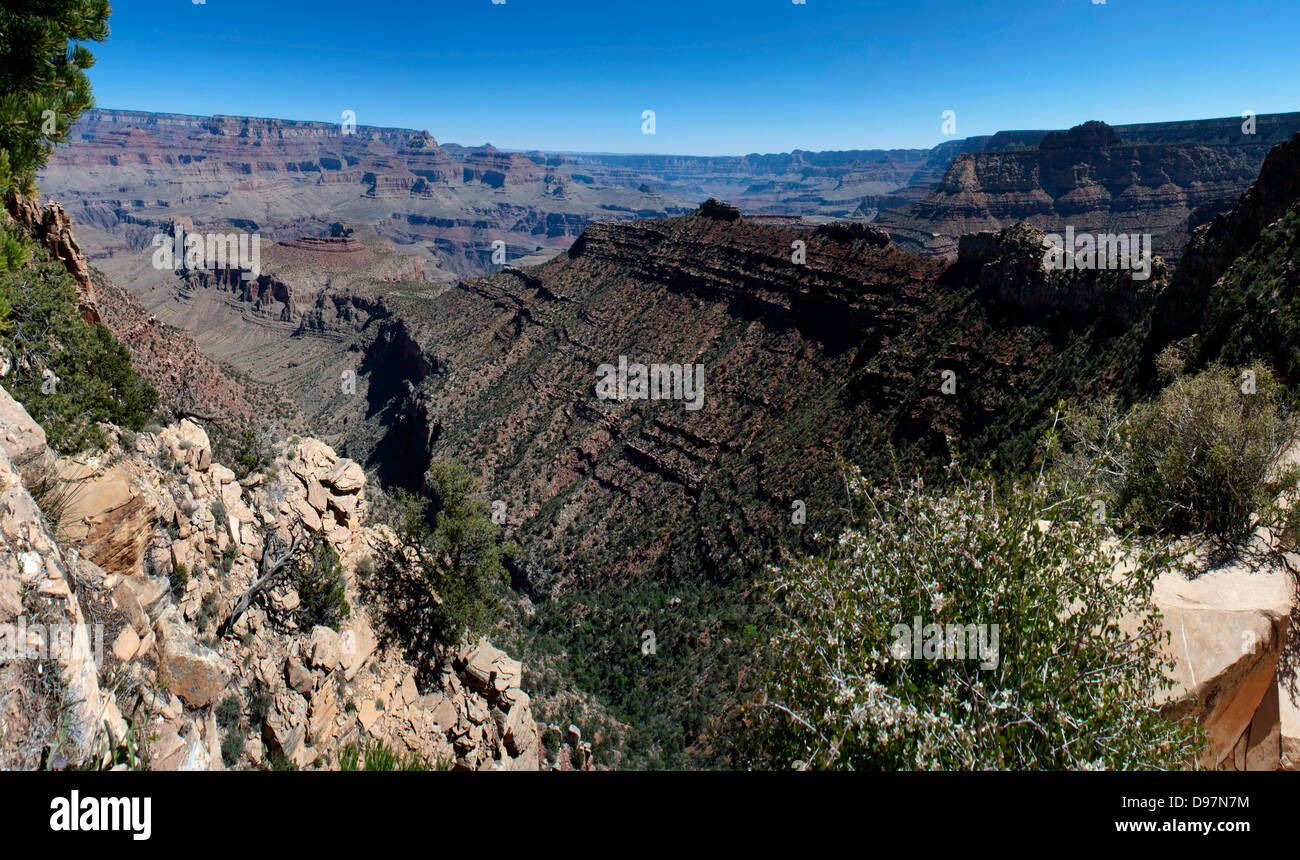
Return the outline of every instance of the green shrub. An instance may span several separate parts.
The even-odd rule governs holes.
[[[294,581],[300,598],[300,605],[297,611],[300,625],[306,630],[316,626],[325,626],[337,630],[341,622],[350,615],[351,609],[346,597],[343,569],[336,551],[327,541],[321,540],[305,560],[299,564]]]
[[[152,414],[157,402],[157,392],[134,372],[128,350],[104,326],[87,323],[80,314],[75,283],[62,264],[53,260],[45,249],[38,248],[36,261],[20,269],[0,272],[0,304],[9,308],[8,319],[0,338],[0,347],[12,357],[13,367],[3,384],[45,430],[51,448],[71,454],[89,447],[103,447],[106,441],[96,422],[106,422],[138,430]]]
[[[213,625],[219,616],[219,594],[215,591],[209,591],[202,596],[198,614],[195,620],[197,628],[201,631],[205,631]]]
[[[183,563],[176,563],[173,567],[170,577],[171,586],[175,592],[183,594],[188,585],[189,579],[189,574],[187,566]]]
[[[771,571],[767,585],[783,617],[771,637],[764,688],[751,713],[753,727],[741,745],[752,766],[840,769],[1028,769],[1164,768],[1194,761],[1195,722],[1169,720],[1153,708],[1152,694],[1168,678],[1158,614],[1149,599],[1160,566],[1154,556],[1121,540],[1115,552],[1131,552],[1132,571],[1121,578],[1110,575],[1116,556],[1102,542],[1113,536],[1103,523],[1094,522],[1085,499],[1070,500],[1057,491],[1057,480],[998,484],[988,479],[959,482],[943,496],[906,483],[872,491],[855,471],[847,481],[862,516],[823,555],[793,558]],[[962,653],[975,629],[969,625],[986,625],[985,649]],[[923,647],[919,659],[911,644],[918,619]]]
[[[401,753],[394,750],[384,740],[367,744],[364,751],[355,746],[347,746],[339,750],[340,771],[355,771],[363,769],[367,771],[427,771],[433,769],[447,769],[438,763],[433,767],[415,752]]]
[[[210,507],[211,512],[213,516],[215,525],[220,528],[226,525],[228,517],[227,510],[223,502],[219,500],[214,500]]]
[[[221,560],[222,568],[225,572],[229,572],[232,568],[235,560],[238,556],[239,552],[239,547],[232,540],[222,552]]]
[[[223,741],[221,748],[222,760],[227,767],[233,767],[238,761],[245,750],[246,736],[244,730],[239,726],[228,731]]]
[[[478,636],[501,616],[502,596],[510,580],[503,561],[506,553],[520,554],[517,546],[502,541],[502,528],[490,520],[488,502],[478,497],[478,487],[467,467],[455,461],[434,461],[429,467],[423,495],[398,494],[398,530],[406,544],[418,550],[422,574],[439,598],[431,610],[435,637],[447,644]]]
[[[266,759],[264,765],[264,769],[272,771],[299,771],[300,769],[296,762],[286,756],[282,752],[276,751],[270,754]]]
[[[249,724],[256,728],[260,728],[264,723],[274,703],[274,698],[270,691],[258,681],[250,689],[249,708]]]
[[[1276,516],[1272,501],[1282,492],[1294,492],[1298,475],[1294,468],[1273,471],[1281,451],[1298,440],[1297,425],[1285,404],[1285,392],[1267,367],[1256,365],[1237,371],[1217,365],[1195,375],[1176,377],[1157,397],[1122,416],[1109,407],[1078,418],[1071,431],[1076,451],[1084,449],[1114,504],[1114,513],[1146,532],[1206,535],[1219,540],[1235,540],[1250,532],[1259,515]]]
[[[243,704],[237,695],[231,694],[224,699],[215,707],[214,713],[218,726],[228,730],[238,724],[243,715]]]
[[[263,466],[266,461],[259,449],[256,434],[252,428],[245,428],[241,434],[240,442],[234,457],[236,471],[242,473],[241,477]]]

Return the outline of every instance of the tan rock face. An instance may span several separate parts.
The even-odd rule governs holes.
[[[309,645],[310,651],[310,663],[313,667],[320,668],[330,671],[339,667],[342,654],[342,645],[341,638],[338,633],[328,627],[318,626],[312,629]]]
[[[286,680],[291,688],[300,693],[306,695],[312,691],[314,684],[314,680],[310,672],[296,656],[291,655],[287,660],[285,669],[286,675]]]
[[[13,465],[20,470],[41,457],[46,452],[46,435],[44,431],[13,398],[7,391],[0,387],[0,445]]]
[[[1278,706],[1279,766],[1282,770],[1300,771],[1300,659],[1297,655],[1297,650],[1300,646],[1300,609],[1296,610],[1290,621],[1288,633],[1288,642],[1283,658],[1279,663],[1276,685]]]
[[[168,770],[220,769],[223,732],[208,709],[230,696],[244,705],[245,720],[263,710],[252,705],[262,694],[272,697],[265,720],[256,724],[235,769],[247,767],[267,753],[282,754],[300,767],[336,767],[339,748],[376,741],[466,770],[538,768],[541,757],[528,697],[519,687],[524,667],[485,641],[465,649],[462,660],[444,666],[433,690],[422,690],[400,647],[380,638],[365,601],[348,578],[348,597],[354,611],[338,632],[325,627],[297,628],[300,596],[289,580],[268,589],[223,638],[212,638],[219,622],[259,574],[255,560],[265,550],[279,552],[295,533],[311,532],[308,514],[319,517],[319,529],[337,546],[346,570],[394,539],[390,530],[365,528],[364,471],[315,440],[303,440],[293,461],[280,457],[277,474],[241,482],[223,465],[211,462],[206,433],[194,422],[183,422],[155,434],[140,434],[134,451],[115,452],[109,468],[93,458],[63,461],[65,477],[83,487],[77,521],[82,547],[108,547],[96,556],[115,566],[110,573],[83,556],[65,570],[54,542],[33,544],[29,524],[40,516],[0,449],[0,537],[23,550],[0,554],[0,620],[25,612],[24,594],[76,605],[68,570],[81,590],[96,589],[115,631],[105,650],[113,672],[124,672],[144,688],[150,767]],[[84,634],[72,651],[59,656],[80,699],[69,729],[85,749],[106,721],[120,737],[127,729],[111,699],[96,693],[97,670]],[[168,575],[177,563],[190,570],[185,589],[175,588]],[[220,561],[227,546],[236,550],[224,567]],[[224,523],[214,505],[220,500],[227,507]]]
[[[188,707],[203,707],[213,704],[225,689],[230,679],[231,669],[228,662],[217,653],[196,641],[191,631],[175,609],[170,609],[161,616],[155,626],[156,642],[160,657],[160,675],[170,688]]]
[[[41,208],[36,200],[19,193],[6,196],[7,210],[14,219],[24,224],[34,237],[45,245],[56,259],[63,263],[66,269],[76,281],[79,309],[83,318],[87,323],[96,324],[101,321],[96,302],[96,293],[90,278],[90,268],[72,231],[72,222],[60,202],[49,201]]]
[[[1281,757],[1278,684],[1275,671],[1267,686],[1262,700],[1253,717],[1249,729],[1242,734],[1246,741],[1246,750],[1242,770],[1275,770],[1279,768]]]
[[[138,571],[159,519],[157,507],[149,497],[139,489],[133,476],[121,465],[102,471],[65,458],[57,464],[58,473],[68,488],[70,501],[64,523],[69,539],[79,544],[82,553],[109,574],[129,575]]]
[[[1170,645],[1175,663],[1175,687],[1167,692],[1175,711],[1195,713],[1201,720],[1207,735],[1208,748],[1202,761],[1210,767],[1238,764],[1234,753],[1240,745],[1242,769],[1249,751],[1251,763],[1263,769],[1277,719],[1269,714],[1275,700],[1275,673],[1286,636],[1295,590],[1289,574],[1282,566],[1238,560],[1189,580],[1178,573],[1168,573],[1158,578],[1153,597],[1173,638]]]
[[[314,439],[303,439],[291,452],[293,457],[286,456],[283,468],[297,479],[285,481],[285,506],[310,532],[322,532],[332,544],[341,548],[351,537],[352,531],[364,522],[365,506],[364,493],[365,473],[355,462],[338,456],[332,448]]]
[[[203,472],[207,471],[211,463],[211,445],[207,433],[197,424],[187,418],[174,425],[165,428],[159,436],[160,442],[165,446],[173,460]]]
[[[62,735],[61,746],[69,764],[89,763],[100,754],[106,725],[121,738],[127,729],[111,697],[100,691],[96,649],[105,643],[95,643],[77,595],[69,585],[79,566],[67,563],[4,446],[0,444],[0,621],[7,623],[20,615],[26,624],[67,632],[45,637],[48,650],[35,652],[43,675],[56,680],[64,706],[50,699],[51,691],[25,677],[17,661],[0,661],[0,723],[6,728],[0,735],[0,769],[31,769],[40,766],[44,747]],[[60,712],[57,726],[49,714]],[[102,571],[93,576],[102,580]]]

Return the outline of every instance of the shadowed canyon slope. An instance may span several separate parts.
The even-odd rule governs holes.
[[[686,218],[591,226],[566,255],[548,264],[463,283],[424,305],[389,305],[397,319],[381,322],[360,367],[370,406],[394,410],[369,459],[383,471],[387,458],[421,450],[474,463],[490,494],[505,501],[508,520],[544,543],[529,547],[551,570],[538,572],[547,586],[588,573],[614,578],[652,571],[753,571],[772,543],[838,525],[836,460],[882,463],[892,446],[928,457],[946,456],[945,435],[982,450],[1025,454],[1024,433],[1044,419],[1051,397],[1093,383],[1124,385],[1126,372],[1112,351],[1137,348],[1130,332],[1155,291],[1116,273],[1044,273],[1041,264],[1041,235],[1028,228],[980,238],[954,264],[910,256],[873,228],[824,227],[812,232],[751,223],[715,203]],[[632,362],[703,366],[703,407],[694,412],[681,400],[604,400],[596,395],[599,364],[618,364],[621,356]],[[1061,362],[1079,360],[1077,379],[1057,379]],[[941,392],[945,369],[958,375],[957,394]],[[796,500],[806,506],[807,526],[791,525]],[[795,243],[806,244],[806,264],[791,262]],[[361,455],[362,439],[351,437],[347,449]]]

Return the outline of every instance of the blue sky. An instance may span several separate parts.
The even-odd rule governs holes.
[[[524,149],[713,154],[859,148],[927,147],[943,141],[941,114],[955,110],[959,138],[1013,128],[1063,128],[1094,118],[1116,124],[1300,110],[1300,2],[1293,0],[886,0],[605,0],[425,0],[205,0],[115,0],[109,42],[92,48],[100,59],[90,73],[99,107],[339,121],[344,110],[355,111],[358,124],[426,128],[440,141]],[[642,111],[655,110],[656,134],[642,134]]]

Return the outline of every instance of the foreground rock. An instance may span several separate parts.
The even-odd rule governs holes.
[[[104,574],[87,561],[72,562],[55,541],[44,518],[9,457],[8,446],[0,445],[0,641],[5,653],[0,658],[0,769],[58,768],[107,763],[114,738],[123,738],[128,730],[115,701],[101,688],[96,653],[104,646],[86,617],[79,595],[90,598]]]
[[[107,424],[108,452],[56,460],[45,450],[39,428],[0,390],[0,571],[0,625],[21,617],[67,626],[75,635],[50,643],[50,674],[25,663],[0,663],[0,689],[24,691],[7,699],[0,765],[16,768],[104,763],[116,743],[135,730],[144,755],[130,764],[161,770],[338,767],[342,750],[384,744],[401,754],[416,754],[431,765],[466,770],[540,768],[541,747],[521,664],[484,641],[453,651],[442,666],[416,668],[361,594],[354,571],[397,540],[390,529],[367,527],[366,475],[359,465],[315,439],[292,440],[278,448],[268,469],[242,478],[212,459],[212,442],[201,425],[187,419],[157,432],[123,436]],[[295,562],[227,628],[221,623],[266,568],[266,563],[298,544],[303,555],[319,540],[333,546],[341,561],[350,613],[333,627],[303,624]],[[33,462],[44,461],[73,499],[63,524],[77,550],[75,562],[66,562],[10,459],[10,449]],[[18,708],[16,702],[68,700],[75,701],[60,727],[47,724],[46,709]],[[136,714],[132,730],[120,716],[128,707]],[[89,616],[79,605],[77,595],[92,602]],[[101,690],[111,678],[113,695]]]
[[[1300,714],[1289,695],[1278,694],[1295,670],[1285,662],[1296,593],[1295,579],[1280,556],[1271,555],[1262,539],[1257,539],[1254,554],[1247,554],[1188,579],[1179,572],[1167,572],[1156,581],[1154,598],[1171,638],[1175,685],[1169,692],[1171,714],[1195,714],[1206,732],[1206,746],[1201,762],[1206,767],[1242,770],[1273,770],[1294,765],[1295,753],[1285,754],[1282,749],[1300,750]],[[1286,710],[1289,736],[1284,740],[1281,712]],[[1289,707],[1279,708],[1284,699]]]

